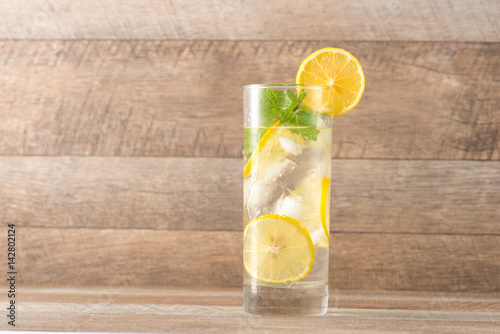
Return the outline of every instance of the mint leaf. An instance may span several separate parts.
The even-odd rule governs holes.
[[[306,128],[295,129],[292,129],[292,132],[297,133],[295,134],[301,135],[304,139],[309,140],[316,141],[318,136],[320,132],[320,130],[318,130],[316,125],[311,126]]]
[[[291,104],[287,104],[287,109],[291,106],[293,107],[298,105],[300,104],[297,99],[295,95],[291,90],[288,89],[283,92],[286,94],[286,95],[290,103]]]
[[[296,111],[288,110],[283,113],[281,119],[281,125],[284,126],[301,127],[299,128],[291,129],[291,131],[300,135],[307,140],[311,140],[316,141],[317,137],[320,132],[317,128],[316,124],[317,122],[317,115],[312,111],[306,107],[302,105]]]
[[[297,105],[300,105],[305,97],[306,97],[307,93],[305,89],[304,89],[299,92],[299,96]]]
[[[277,90],[271,89],[262,89],[260,92],[260,107],[261,117],[263,121],[262,126],[272,126],[280,117],[282,111],[293,108],[294,104],[288,93]]]
[[[317,114],[301,104],[307,94],[306,90],[301,90],[297,98],[294,92],[289,89],[282,91],[271,89],[262,89],[260,92],[260,116],[262,120],[261,127],[269,127],[275,124],[279,119],[281,126],[299,127],[290,130],[293,132],[300,135],[306,140],[311,140],[316,141],[320,131],[316,127],[317,119]],[[244,140],[243,155],[250,156],[267,130],[264,128],[244,128]]]

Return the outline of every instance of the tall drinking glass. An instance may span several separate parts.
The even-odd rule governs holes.
[[[265,315],[320,315],[326,313],[328,305],[328,273],[329,251],[332,118],[326,113],[321,112],[326,102],[328,88],[323,86],[278,84],[274,85],[249,85],[244,87],[244,243],[243,255],[244,259],[244,308],[246,312]]]

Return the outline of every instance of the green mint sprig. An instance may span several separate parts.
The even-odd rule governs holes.
[[[317,137],[320,132],[317,128],[317,114],[305,106],[301,104],[307,94],[306,90],[301,90],[297,98],[295,94],[289,89],[282,91],[271,89],[262,89],[260,92],[260,107],[262,122],[262,126],[266,127],[274,125],[279,120],[281,126],[298,127],[289,130],[301,136],[306,140],[311,140],[316,141]],[[252,153],[254,149],[266,131],[265,129],[258,129],[246,128],[244,131],[244,148],[243,153],[248,156]]]

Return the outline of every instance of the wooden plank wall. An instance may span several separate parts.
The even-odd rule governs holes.
[[[334,121],[332,196],[331,289],[500,292],[500,69],[499,1],[382,1],[355,0],[302,2],[276,1],[108,1],[28,0],[0,2],[0,220],[18,226],[18,261],[22,285],[174,287],[239,287],[242,282],[241,244],[242,162],[242,86],[249,83],[292,82],[299,64],[311,51],[331,45],[350,50],[364,66],[367,87],[362,101],[355,111]]]

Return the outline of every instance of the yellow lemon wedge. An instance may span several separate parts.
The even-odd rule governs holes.
[[[244,231],[244,267],[248,274],[260,281],[271,283],[283,283],[294,282],[302,279],[309,274],[313,266],[315,256],[314,247],[310,236],[306,229],[304,229],[298,221],[288,216],[272,214],[263,215],[252,221],[247,225]]]
[[[295,164],[287,158],[301,153],[303,145],[305,141],[301,136],[294,133],[289,129],[285,127],[280,127],[280,122],[278,121],[271,127],[269,127],[257,144],[245,166],[244,171],[244,180],[252,173],[254,177],[263,181],[270,182],[274,180],[268,178],[272,174],[273,166],[276,167],[276,164]]]
[[[301,226],[305,228],[309,233],[315,247],[325,248],[329,248],[330,203],[329,198],[329,188],[330,178],[326,177],[318,177],[311,174],[296,185],[294,192],[289,196],[300,203],[301,210],[296,209],[288,214],[301,222]],[[282,211],[277,211],[276,213],[286,213]]]
[[[321,49],[312,53],[302,62],[297,73],[296,80],[296,84],[320,85],[329,87],[329,89],[324,90],[319,94],[315,94],[314,90],[309,90],[307,95],[303,102],[306,106],[315,111],[329,114],[332,116],[340,116],[345,114],[351,110],[359,103],[365,87],[365,77],[361,66],[357,59],[348,52],[342,49],[329,47]]]
[[[321,197],[320,212],[322,225],[328,241],[329,242],[330,219],[330,202],[328,199],[330,198],[329,194],[330,190],[330,178],[324,177],[321,184]],[[324,245],[319,245],[322,246],[324,247]]]
[[[244,179],[246,179],[249,175],[252,170],[254,162],[257,158],[258,155],[263,149],[269,140],[276,131],[278,126],[280,125],[280,121],[278,120],[275,124],[266,131],[253,151],[248,161],[245,166],[244,171]]]

